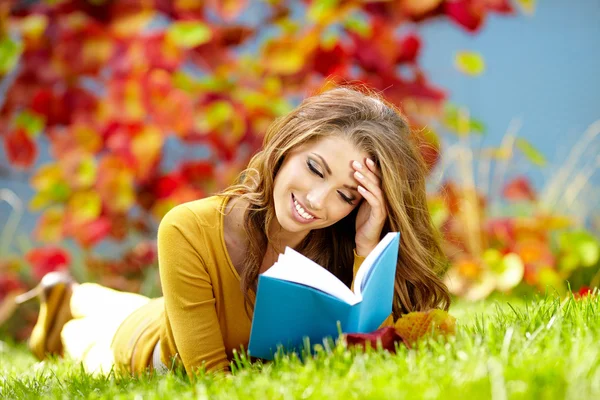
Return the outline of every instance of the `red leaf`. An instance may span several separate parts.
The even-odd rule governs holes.
[[[486,15],[486,7],[481,1],[475,0],[454,0],[444,2],[444,10],[448,17],[469,31],[476,32],[480,27]]]
[[[19,280],[17,275],[15,273],[7,272],[3,272],[0,276],[0,303],[4,298],[5,296],[11,292],[15,292],[24,288],[23,283]]]
[[[184,180],[177,174],[173,174],[169,175],[166,175],[157,179],[156,184],[155,182],[154,192],[157,199],[161,199],[166,198],[170,196],[180,187],[185,184]]]
[[[100,217],[100,218],[82,225],[74,226],[69,227],[70,233],[83,248],[90,248],[108,236],[111,230],[111,223],[109,219],[105,217]]]
[[[41,280],[44,275],[50,272],[67,269],[70,263],[70,255],[64,250],[60,248],[48,246],[49,247],[36,248],[28,252],[25,256],[26,260],[32,265],[33,275],[37,280]]]
[[[413,34],[410,34],[400,40],[399,46],[400,52],[396,58],[396,62],[400,63],[405,62],[415,62],[419,52],[421,44],[419,37]]]
[[[15,168],[27,169],[33,166],[38,154],[36,143],[29,138],[24,129],[17,129],[4,136],[4,144],[8,160]]]
[[[345,339],[348,345],[361,345],[365,348],[368,343],[373,349],[377,349],[378,341],[381,341],[381,347],[395,354],[395,344],[402,341],[402,339],[393,327],[384,327],[370,333],[351,333],[345,334]]]
[[[504,186],[502,194],[503,194],[503,197],[510,201],[518,201],[522,200],[535,201],[536,197],[534,190],[531,185],[529,181],[526,177],[517,177]]]
[[[243,43],[249,39],[255,34],[255,30],[251,28],[243,26],[224,26],[215,28],[213,40],[215,40],[219,43],[224,47],[237,46]]]
[[[209,179],[213,178],[214,172],[214,166],[212,163],[205,161],[200,161],[196,162],[186,162],[180,165],[180,176],[184,179],[190,184],[200,186]]]
[[[398,45],[391,26],[378,18],[374,18],[372,24],[372,34],[368,37],[363,37],[355,33],[351,33],[350,36],[354,43],[354,57],[364,71],[375,73],[389,73],[394,67],[399,52]]]
[[[485,0],[486,5],[488,9],[489,10],[504,14],[511,14],[515,11],[514,10],[509,0]]]
[[[322,75],[326,77],[333,74],[339,75],[343,75],[346,63],[347,55],[343,48],[342,48],[338,42],[332,49],[326,50],[321,47],[318,48],[314,55],[314,70]]]

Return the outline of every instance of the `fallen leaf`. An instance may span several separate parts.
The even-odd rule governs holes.
[[[374,349],[377,349],[378,343],[380,342],[383,349],[387,350],[395,354],[395,347],[396,343],[402,342],[402,338],[393,327],[384,327],[370,333],[348,333],[344,335],[347,344],[353,346],[359,345],[363,347],[369,346]]]
[[[412,312],[404,315],[395,322],[395,330],[409,347],[428,333],[435,333],[445,335],[455,334],[455,318],[445,311],[437,309],[433,309],[425,312]]]

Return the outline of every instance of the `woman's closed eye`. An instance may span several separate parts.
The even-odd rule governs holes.
[[[315,161],[310,159],[307,160],[307,165],[310,171],[321,178],[325,178],[322,172],[320,172]],[[339,194],[341,199],[347,203],[351,205],[354,205],[354,199],[348,197],[341,192],[338,191],[338,195]]]
[[[307,160],[307,165],[308,167],[311,171],[312,172],[322,178],[324,177],[322,173],[320,172],[316,166],[314,161],[310,159]]]

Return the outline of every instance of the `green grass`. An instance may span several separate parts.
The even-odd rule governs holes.
[[[372,350],[365,352],[345,349],[341,344],[331,349],[322,349],[312,358],[284,356],[269,364],[250,364],[243,356],[235,362],[233,375],[205,374],[192,383],[183,374],[173,373],[163,377],[147,376],[140,378],[96,377],[85,374],[77,364],[62,359],[37,364],[23,345],[11,345],[4,343],[0,349],[0,397],[13,399],[46,398],[227,398],[286,399],[309,398],[386,398],[534,399],[557,398],[589,399],[600,398],[600,295],[577,300],[572,297],[564,299],[549,297],[529,301],[519,300],[500,300],[474,304],[458,303],[450,311],[458,320],[457,335],[451,339],[427,338],[412,350],[401,347],[395,355],[382,351]]]

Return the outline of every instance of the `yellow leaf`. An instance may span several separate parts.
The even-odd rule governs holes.
[[[37,39],[43,35],[47,27],[48,23],[48,19],[46,15],[38,14],[31,14],[21,19],[19,28],[24,36],[30,39]]]
[[[101,212],[102,206],[102,202],[98,194],[93,191],[83,191],[74,193],[69,200],[68,205],[68,209],[69,215],[73,218],[73,222],[77,225],[92,221],[98,218]]]
[[[179,21],[170,25],[167,31],[167,40],[183,48],[192,48],[208,42],[212,39],[212,31],[210,27],[203,23],[198,21]]]
[[[117,15],[114,19],[111,27],[113,32],[118,36],[128,37],[137,34],[141,31],[154,19],[156,14],[152,9],[146,8],[142,8],[141,11],[134,13],[128,13],[121,16]]]
[[[94,157],[90,155],[84,155],[79,161],[78,165],[76,166],[74,178],[78,187],[91,187],[95,183],[97,174],[97,170],[96,161]]]
[[[300,71],[304,66],[308,55],[313,53],[319,44],[320,40],[320,32],[316,29],[312,29],[304,32],[301,37],[297,37],[290,35],[281,37],[266,44],[263,49],[262,59],[265,66],[269,71],[275,74],[290,75],[294,74]]]
[[[145,177],[157,160],[160,155],[164,142],[164,138],[161,132],[158,128],[150,126],[145,126],[143,130],[133,137],[131,144],[131,150],[139,165],[137,165],[140,177]]]
[[[483,57],[479,53],[467,51],[461,51],[456,54],[455,59],[455,65],[458,70],[463,73],[470,76],[479,76],[484,72],[485,68],[485,63]]]
[[[36,190],[40,192],[44,192],[50,190],[50,188],[58,182],[63,180],[63,173],[60,166],[55,163],[49,163],[41,166],[33,176],[30,181],[31,186]]]
[[[141,120],[145,115],[145,110],[142,104],[141,98],[142,94],[140,84],[132,80],[129,80],[125,85],[124,96],[125,94],[124,103],[124,113],[129,120]]]
[[[30,200],[28,205],[31,212],[35,212],[39,211],[46,207],[53,202],[47,192],[36,192]]]
[[[338,6],[339,0],[316,0],[311,2],[306,14],[308,20],[314,23],[325,25],[331,22],[335,18],[338,11]]]
[[[112,211],[119,212],[126,212],[135,203],[135,195],[133,175],[128,171],[123,171],[112,177],[104,188],[104,193],[110,196],[110,201],[105,202]]]
[[[521,9],[525,14],[530,15],[530,16],[534,14],[536,6],[536,0],[516,0],[517,3]]]
[[[456,319],[445,311],[437,309],[433,309],[425,312],[412,312],[404,315],[396,321],[395,326],[396,331],[409,346],[429,333],[448,335],[455,333],[455,327]]]
[[[114,45],[112,41],[108,38],[93,38],[84,41],[81,55],[82,61],[87,64],[87,63],[94,64],[102,64],[108,62],[113,53]]]
[[[287,46],[279,44],[275,44],[268,47],[264,59],[266,67],[270,72],[275,74],[290,75],[299,72],[304,65],[305,61],[305,54],[292,46]]]

